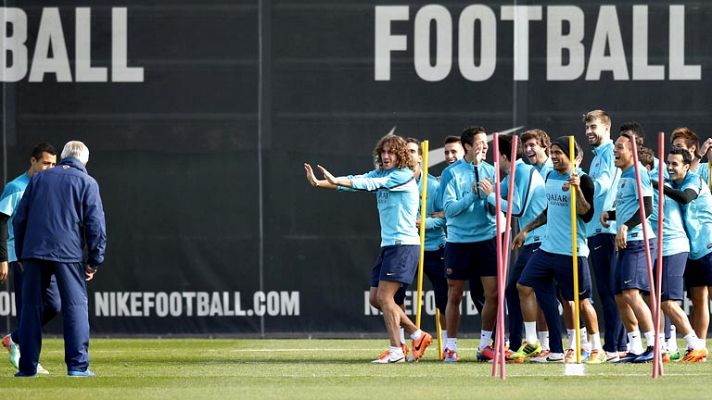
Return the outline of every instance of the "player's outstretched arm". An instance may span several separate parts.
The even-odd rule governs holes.
[[[687,204],[694,200],[698,197],[698,193],[692,188],[686,188],[683,192],[683,190],[674,189],[668,186],[664,186],[664,194],[668,197],[677,202],[683,205]],[[651,180],[654,190],[658,190],[659,185],[659,181]]]
[[[346,187],[351,189],[353,186],[351,181],[347,179],[334,177],[327,169],[322,166],[317,164],[317,167],[322,174],[329,185],[333,185],[334,190],[338,186]]]
[[[321,180],[317,179],[314,173],[312,166],[308,163],[304,163],[304,169],[306,174],[306,178],[310,185],[316,188],[328,189],[332,189],[332,190],[336,189],[336,185],[332,184],[326,180]]]

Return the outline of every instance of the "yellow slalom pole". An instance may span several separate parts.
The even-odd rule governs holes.
[[[422,303],[423,282],[424,266],[425,227],[427,214],[427,195],[428,161],[429,142],[426,140],[421,143],[422,148],[423,160],[421,168],[421,184],[422,190],[420,210],[420,250],[418,271],[417,280],[416,325],[419,329],[421,325]]]
[[[712,159],[708,159],[708,185],[711,191],[712,191]],[[709,156],[708,158],[710,158]]]
[[[580,325],[579,290],[578,268],[577,233],[576,193],[574,187],[569,187],[571,202],[570,200],[572,235],[573,275],[574,297],[574,322],[576,346],[576,363],[581,364],[581,348]],[[571,174],[575,174],[575,148],[574,135],[569,136],[569,149],[571,168]]]
[[[444,359],[444,355],[443,350],[444,345],[442,337],[442,328],[440,322],[440,311],[436,306],[435,316],[436,334],[437,332],[438,349],[439,359],[442,360]]]

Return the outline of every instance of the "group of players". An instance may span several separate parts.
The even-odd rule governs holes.
[[[498,217],[504,230],[504,216],[494,213],[497,200],[516,217],[519,231],[511,244],[519,253],[509,272],[506,289],[509,341],[508,362],[576,362],[574,311],[573,257],[570,194],[575,191],[580,314],[586,326],[580,332],[583,361],[592,364],[607,362],[650,362],[654,356],[655,330],[648,297],[649,287],[646,252],[649,248],[654,266],[656,257],[658,168],[664,168],[663,260],[661,308],[672,324],[667,342],[661,339],[663,361],[703,362],[707,359],[706,338],[709,321],[709,292],[712,287],[712,204],[710,168],[702,159],[712,160],[712,138],[703,142],[688,128],[674,129],[666,160],[655,160],[652,151],[643,146],[644,133],[638,122],[623,123],[614,143],[611,137],[611,116],[603,110],[594,110],[583,116],[586,137],[594,152],[588,173],[580,169],[584,154],[577,142],[573,161],[569,155],[569,136],[552,139],[541,129],[530,129],[519,136],[521,151],[512,159],[512,135],[499,135],[501,199],[496,198],[494,187],[495,166],[485,161],[489,147],[487,134],[482,127],[467,127],[460,136],[447,137],[444,148],[447,165],[439,178],[428,176],[424,270],[432,283],[444,338],[443,362],[457,362],[460,307],[466,282],[483,322],[476,360],[487,361],[494,357],[492,341],[498,307],[496,246]],[[372,269],[370,303],[382,311],[391,345],[373,363],[394,363],[419,360],[432,341],[432,336],[416,327],[403,310],[405,287],[413,281],[419,258],[419,195],[422,191],[421,149],[417,139],[388,135],[381,139],[374,150],[375,169],[363,175],[335,177],[322,166],[317,166],[324,179],[317,179],[311,165],[304,164],[307,180],[315,188],[376,192],[381,229],[381,251]],[[591,262],[603,314],[605,337],[601,339],[597,314],[592,302]],[[690,320],[680,307],[686,287],[693,306]],[[561,304],[569,341],[566,350],[563,345],[559,308]],[[683,336],[688,348],[682,355],[677,348],[675,330]],[[515,172],[511,205],[507,201],[512,162]],[[633,157],[635,148],[639,159],[640,192]],[[412,348],[406,346],[405,332],[412,338]],[[640,203],[644,208],[647,224],[642,223]]]

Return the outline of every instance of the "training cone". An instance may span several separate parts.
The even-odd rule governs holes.
[[[585,366],[584,364],[572,363],[566,363],[568,364],[564,364],[564,375],[567,376],[584,376],[585,374]]]

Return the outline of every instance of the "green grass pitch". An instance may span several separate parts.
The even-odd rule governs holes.
[[[386,399],[485,399],[506,400],[523,398],[530,399],[689,399],[712,398],[712,363],[686,365],[665,363],[665,376],[654,381],[650,376],[653,365],[585,365],[585,376],[564,376],[564,365],[507,364],[507,381],[491,377],[491,365],[474,362],[476,340],[461,340],[461,362],[449,366],[437,361],[434,347],[428,350],[423,360],[414,364],[375,365],[369,364],[386,346],[386,340],[311,340],[93,339],[90,346],[91,367],[97,374],[97,378],[70,378],[66,376],[61,339],[45,340],[41,362],[52,375],[21,379],[13,377],[14,370],[7,361],[0,366],[0,391],[3,399],[63,400],[160,399]]]

